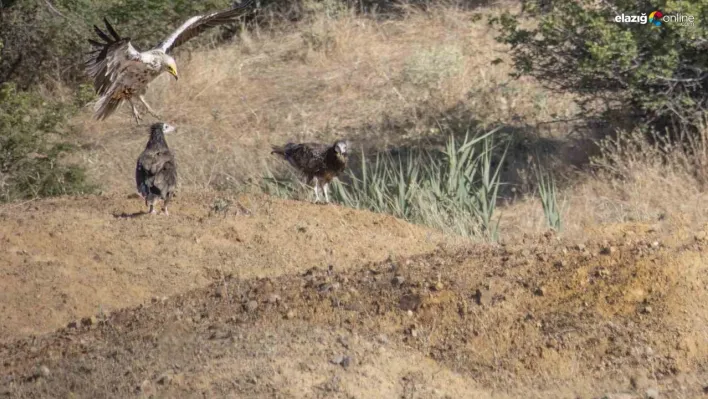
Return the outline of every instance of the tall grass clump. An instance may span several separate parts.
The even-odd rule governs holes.
[[[537,187],[543,210],[546,221],[549,227],[556,231],[561,231],[562,227],[560,209],[557,198],[558,194],[555,178],[552,174],[539,165],[534,168],[537,182]]]
[[[484,134],[474,136],[466,135],[461,141],[450,136],[444,151],[421,149],[411,150],[404,154],[383,153],[370,160],[362,153],[361,168],[357,171],[348,170],[347,183],[338,181],[333,184],[333,198],[346,206],[383,213],[388,213],[411,222],[425,225],[468,237],[497,240],[499,220],[494,219],[499,188],[501,184],[500,175],[508,144],[500,151],[502,145],[495,143],[495,129]]]

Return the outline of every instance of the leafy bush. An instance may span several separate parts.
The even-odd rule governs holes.
[[[652,125],[660,131],[678,124],[696,131],[701,115],[708,105],[705,87],[708,82],[708,24],[704,23],[708,12],[708,0],[660,0],[649,6],[644,1],[626,0],[599,2],[592,0],[554,0],[551,7],[532,7],[541,4],[542,0],[528,0],[530,13],[544,8],[534,27],[524,27],[519,16],[507,13],[490,21],[501,26],[500,41],[510,45],[517,76],[530,75],[554,89],[579,94],[582,115],[607,117],[611,113],[627,116],[634,121]],[[669,21],[657,26],[651,23],[615,23],[615,16],[648,14],[658,9],[668,16],[678,13],[695,18],[692,26]]]
[[[89,192],[93,188],[86,183],[86,178],[83,169],[70,165],[66,165],[61,162],[62,155],[71,150],[71,146],[60,140],[57,130],[75,108],[71,105],[45,101],[38,93],[18,91],[13,84],[6,83],[0,86],[0,202],[41,197]]]

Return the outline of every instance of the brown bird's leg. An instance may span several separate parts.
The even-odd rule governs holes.
[[[146,108],[148,112],[149,113],[154,117],[158,119],[161,119],[161,116],[154,111],[151,107],[145,100],[143,95],[142,94],[138,96],[140,100]]]
[[[137,124],[139,125],[140,121],[142,118],[138,112],[136,107],[132,100],[132,98],[128,98],[128,100],[132,108],[132,110],[133,116]]]

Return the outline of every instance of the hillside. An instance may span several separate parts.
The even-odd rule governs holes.
[[[213,196],[184,196],[169,216],[123,217],[142,209],[140,200],[117,197],[63,198],[1,207],[2,273],[2,390],[8,397],[197,397],[404,397],[408,398],[551,397],[593,397],[622,392],[638,397],[655,388],[665,397],[700,397],[708,374],[708,285],[705,233],[670,232],[665,225],[627,224],[596,228],[593,239],[581,245],[547,235],[504,246],[462,244],[440,246],[442,236],[388,217],[337,207],[243,196],[226,211],[209,215]]]

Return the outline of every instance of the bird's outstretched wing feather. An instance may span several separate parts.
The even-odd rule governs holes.
[[[94,29],[96,33],[103,42],[90,39],[87,41],[93,46],[93,50],[89,52],[89,56],[85,64],[87,74],[94,80],[94,87],[98,95],[104,95],[111,85],[114,79],[119,66],[126,61],[136,61],[140,60],[140,52],[134,48],[130,42],[130,38],[121,38],[110,24],[105,17],[104,20],[108,34],[94,25]]]
[[[242,4],[236,5],[231,9],[225,11],[215,12],[210,14],[192,17],[185,22],[156,47],[166,52],[168,52],[208,29],[212,27],[231,22],[233,22],[236,18],[245,14],[245,11],[255,0],[246,0]]]

